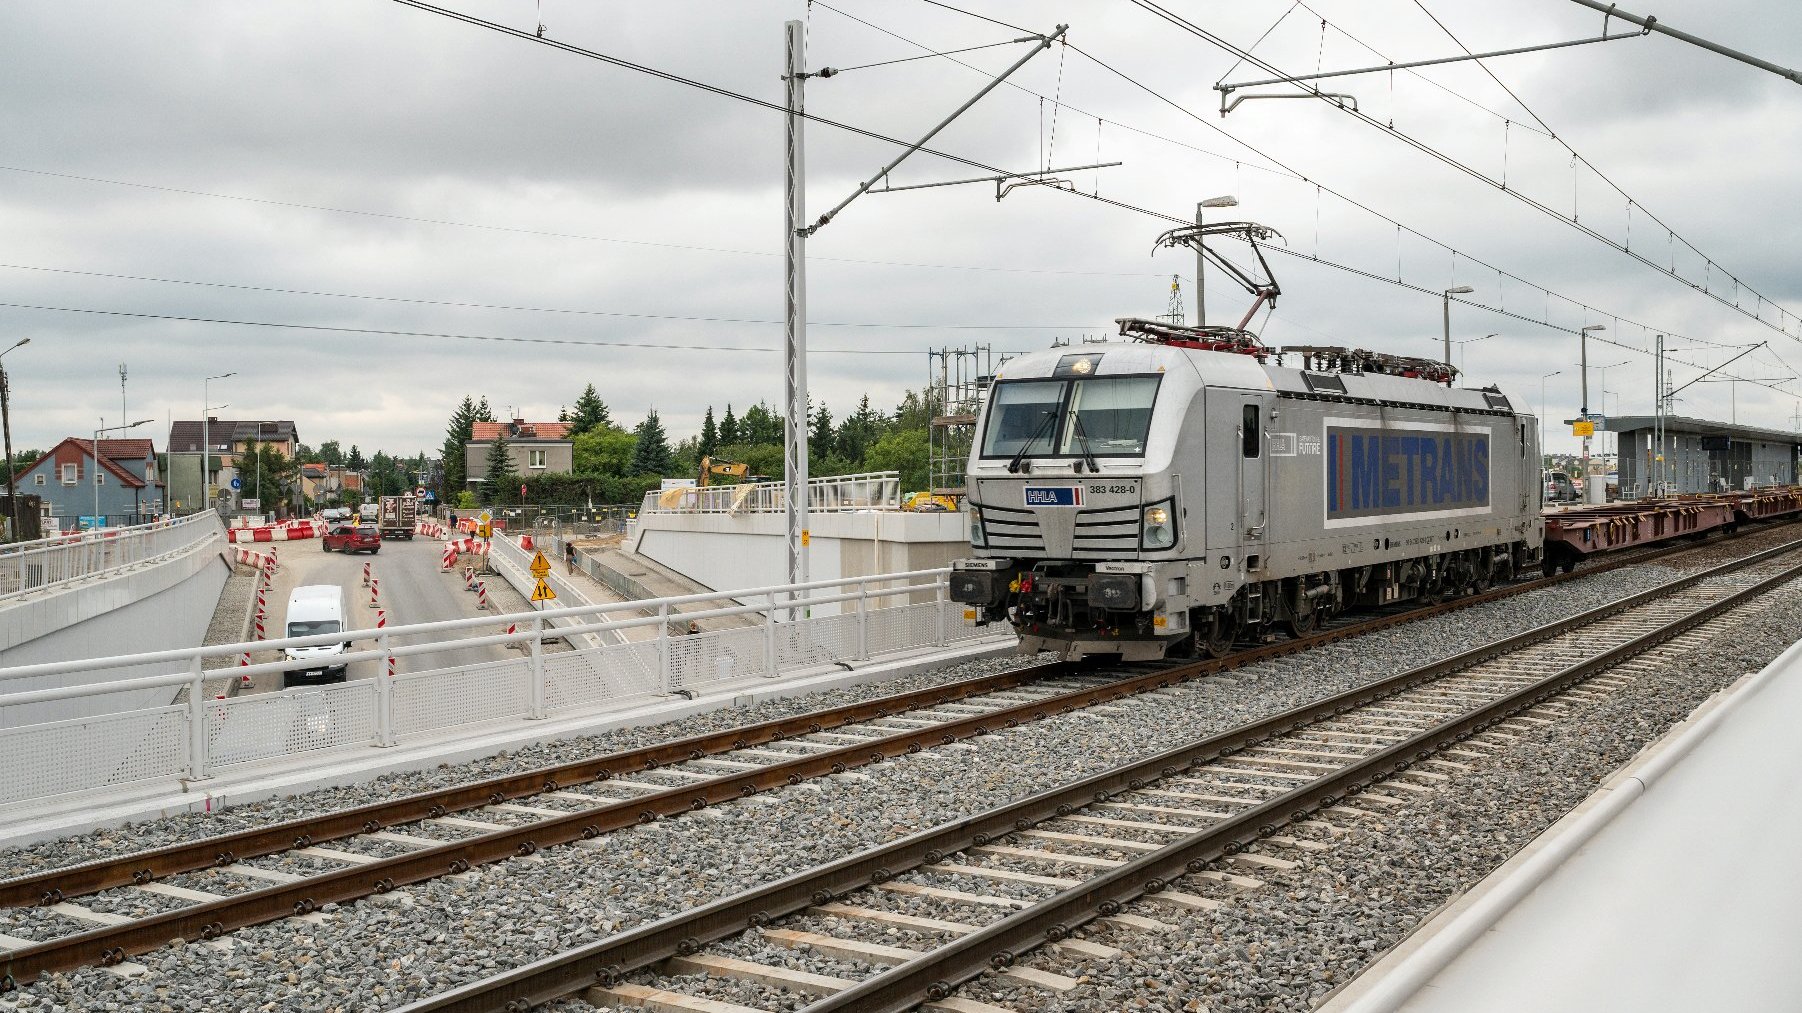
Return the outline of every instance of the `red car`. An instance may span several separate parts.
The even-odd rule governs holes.
[[[378,553],[381,543],[381,536],[378,528],[371,526],[341,525],[332,529],[322,537],[323,551],[330,552],[334,550],[344,552],[366,551],[372,554]]]

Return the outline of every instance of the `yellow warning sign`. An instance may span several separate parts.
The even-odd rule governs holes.
[[[540,549],[534,555],[529,565],[529,569],[533,576],[538,579],[541,583],[551,570],[551,564]]]
[[[530,601],[537,602],[555,600],[557,596],[553,589],[541,578],[537,580]]]
[[[1590,437],[1594,435],[1596,426],[1594,422],[1586,421],[1574,422],[1572,428],[1573,430],[1572,435],[1576,437]]]
[[[802,546],[810,546],[810,531],[807,529],[803,529],[801,533],[801,542]]]
[[[476,532],[479,537],[486,539],[492,537],[492,517],[491,513],[487,511],[483,511],[478,517],[477,530]]]

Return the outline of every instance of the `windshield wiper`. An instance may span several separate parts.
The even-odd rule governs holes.
[[[1099,473],[1099,465],[1090,448],[1090,443],[1078,413],[1072,411],[1071,416],[1074,435],[1079,439],[1083,454],[1083,459],[1092,473]]]
[[[1019,450],[1007,466],[1010,473],[1017,473],[1021,471],[1024,460],[1033,443],[1044,433],[1047,427],[1058,415],[1055,409],[1046,412],[1040,424],[1024,442]],[[1025,465],[1024,470],[1030,473],[1030,465]]]

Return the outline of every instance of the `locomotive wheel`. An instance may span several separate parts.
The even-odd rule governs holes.
[[[1292,615],[1283,621],[1283,630],[1293,639],[1299,639],[1314,632],[1318,626],[1318,612],[1311,611],[1303,615]]]
[[[1218,613],[1213,616],[1212,623],[1204,637],[1198,630],[1197,634],[1201,647],[1210,658],[1218,659],[1230,653],[1237,635],[1237,624],[1229,617]]]

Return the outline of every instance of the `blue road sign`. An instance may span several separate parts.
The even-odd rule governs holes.
[[[241,479],[237,477],[233,477],[230,481],[230,487],[234,490],[239,490],[242,486]]]

